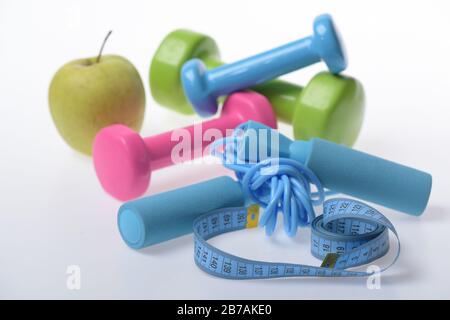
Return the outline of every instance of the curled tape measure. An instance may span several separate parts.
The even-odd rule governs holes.
[[[257,279],[291,277],[359,277],[368,276],[373,273],[347,270],[369,263],[385,255],[389,250],[389,229],[395,236],[398,244],[396,256],[388,266],[380,270],[385,271],[397,261],[400,253],[400,243],[396,230],[389,220],[378,211],[363,203],[353,200],[341,198],[325,200],[323,215],[316,217],[311,224],[311,253],[317,258],[323,260],[321,267],[297,264],[256,261],[241,258],[222,251],[209,244],[207,240],[224,233],[258,226],[259,207],[255,205],[248,207],[220,209],[197,218],[194,222],[194,235],[195,239],[194,258],[197,265],[206,272],[215,276],[230,279]]]

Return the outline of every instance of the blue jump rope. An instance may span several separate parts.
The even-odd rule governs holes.
[[[338,198],[324,201],[325,197],[333,192],[344,193],[414,215],[420,215],[425,209],[431,189],[431,176],[424,172],[407,167],[320,139],[313,139],[309,141],[293,141],[262,124],[250,121],[238,127],[232,137],[216,142],[212,145],[212,153],[221,158],[225,166],[235,171],[238,181],[225,176],[164,193],[126,203],[119,209],[118,220],[119,229],[123,239],[130,247],[138,249],[172,239],[194,231],[195,241],[195,260],[198,266],[207,272],[224,278],[239,279],[305,276],[368,276],[366,272],[346,270],[350,268],[366,264],[386,254],[389,249],[388,229],[398,236],[391,223],[378,211],[358,201]],[[292,237],[299,227],[311,226],[311,251],[314,256],[323,260],[322,267],[253,261],[236,257],[211,246],[206,240],[223,233],[257,226],[259,212],[254,204],[265,208],[258,225],[264,226],[267,234],[273,234],[279,212],[283,214],[284,230]],[[316,217],[313,206],[324,205],[323,215]],[[256,138],[256,156],[251,152]],[[397,260],[400,250],[400,242],[397,253],[391,265]],[[277,158],[264,156],[276,152]]]

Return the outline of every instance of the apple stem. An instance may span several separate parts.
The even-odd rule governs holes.
[[[104,47],[108,39],[112,32],[112,30],[110,30],[107,34],[103,42],[96,60],[96,63],[99,63],[101,58]]]

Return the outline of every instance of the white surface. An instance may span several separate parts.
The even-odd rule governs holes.
[[[448,1],[270,1],[106,1],[0,1],[0,132],[2,140],[0,159],[0,298],[293,298],[300,299],[335,298],[450,298],[450,255],[449,180],[450,56]],[[51,120],[47,103],[47,90],[52,75],[63,64],[72,59],[95,55],[107,30],[115,30],[104,52],[121,54],[135,63],[143,78],[147,92],[147,110],[143,134],[148,135],[191,123],[194,118],[184,117],[156,105],[148,92],[148,70],[151,58],[160,40],[174,28],[185,27],[210,34],[219,44],[224,60],[230,61],[256,53],[309,34],[314,16],[324,12],[332,13],[340,27],[349,54],[350,66],[346,73],[357,77],[364,83],[368,99],[365,125],[356,148],[431,172],[434,178],[434,186],[428,209],[420,219],[385,209],[381,209],[394,223],[402,240],[403,250],[398,263],[383,276],[380,290],[368,290],[364,279],[309,279],[238,282],[214,278],[197,269],[192,259],[192,241],[190,236],[137,252],[125,247],[116,228],[116,213],[120,203],[107,196],[97,182],[90,158],[74,153],[60,138]],[[249,258],[319,264],[309,254],[309,230],[303,230],[295,240],[288,239],[281,231],[272,240],[265,237],[262,230],[225,235],[214,242],[222,248]],[[224,174],[225,170],[217,166],[185,165],[154,173],[151,194]],[[66,267],[79,264],[81,271],[81,289],[73,291],[66,289]],[[319,64],[286,77],[303,84],[325,66]],[[291,134],[289,126],[282,126],[283,133]]]

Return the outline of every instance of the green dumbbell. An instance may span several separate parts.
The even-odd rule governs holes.
[[[363,122],[364,110],[364,89],[359,81],[350,77],[334,75],[328,72],[322,72],[313,77],[305,88],[285,81],[275,80],[253,87],[252,89],[266,96],[270,101],[279,120],[293,125],[295,139],[307,140],[314,137],[318,137],[350,146],[356,141]],[[220,61],[219,50],[214,40],[208,36],[187,30],[180,29],[172,32],[162,41],[151,63],[150,72],[150,82],[151,92],[155,100],[161,105],[185,114],[193,114],[194,110],[185,97],[180,77],[180,71],[184,63],[193,58],[200,58],[208,68],[214,68],[224,63]]]

